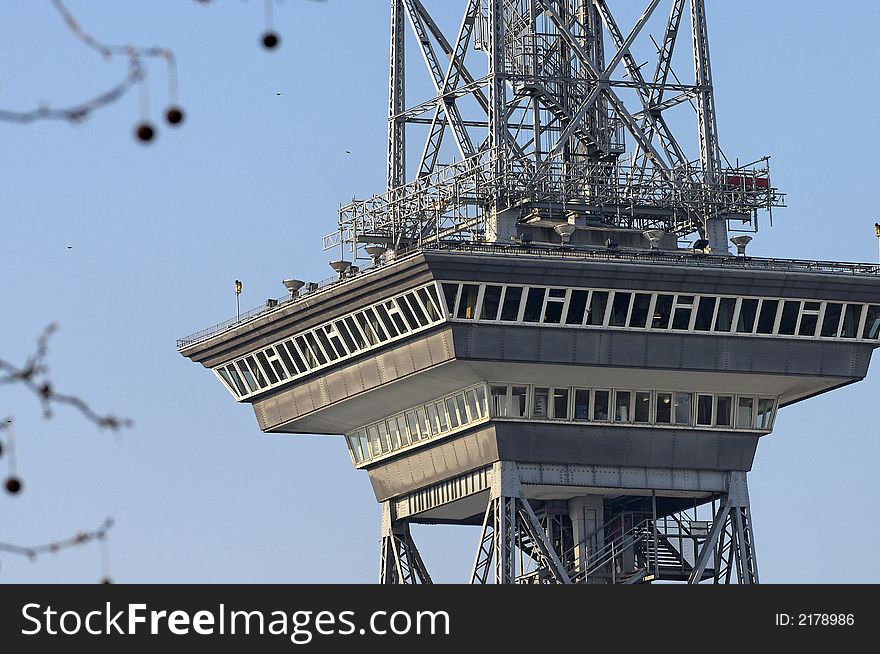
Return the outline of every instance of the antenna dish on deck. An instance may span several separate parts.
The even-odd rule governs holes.
[[[737,247],[737,254],[740,256],[745,256],[746,252],[746,248],[753,239],[751,236],[745,235],[733,237],[729,240]]]
[[[555,226],[554,231],[561,236],[562,245],[568,245],[571,237],[578,228],[573,224],[567,223],[563,223]]]
[[[365,251],[369,257],[370,256],[372,260],[374,265],[378,265],[383,254],[385,254],[388,248],[384,245],[374,244],[365,247]]]
[[[302,280],[294,279],[286,279],[282,282],[286,289],[291,293],[291,297],[295,297],[299,291],[305,284]]]
[[[344,278],[347,271],[351,268],[352,264],[350,261],[342,260],[337,261],[331,261],[329,264],[333,270],[337,272],[340,279]]]
[[[650,241],[650,250],[656,250],[660,248],[660,242],[663,237],[666,233],[666,231],[661,229],[655,229],[653,230],[648,230],[643,232],[644,237]]]

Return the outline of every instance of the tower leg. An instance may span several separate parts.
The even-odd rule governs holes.
[[[412,538],[408,521],[393,521],[391,502],[385,501],[382,506],[382,534],[380,550],[381,557],[380,572],[380,584],[432,584],[431,578]]]
[[[759,580],[746,479],[746,473],[742,472],[729,473],[728,489],[714,518],[713,525],[707,540],[703,544],[688,583],[699,583],[702,579],[709,561],[714,558],[714,583],[729,583],[733,580],[741,584],[757,584]]]
[[[493,478],[476,557],[471,575],[471,583],[488,584],[490,572],[494,572],[493,581],[497,584],[509,584],[524,580],[522,563],[517,567],[517,552],[528,558],[538,567],[528,578],[540,582],[571,583],[570,577],[553,546],[552,541],[524,496],[515,464],[508,462],[495,463],[492,472]]]

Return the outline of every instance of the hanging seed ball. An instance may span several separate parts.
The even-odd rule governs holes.
[[[278,45],[280,40],[279,36],[274,32],[270,31],[263,34],[262,39],[263,46],[267,49],[274,49]]]
[[[136,139],[146,143],[152,141],[155,135],[155,131],[152,125],[147,122],[143,122],[138,124],[135,130]]]
[[[177,106],[172,106],[167,109],[166,114],[166,119],[168,123],[172,125],[176,125],[180,124],[183,120],[184,114],[181,108]]]
[[[17,494],[21,491],[22,485],[21,481],[15,476],[11,476],[6,479],[5,483],[5,487],[8,492],[13,495]]]

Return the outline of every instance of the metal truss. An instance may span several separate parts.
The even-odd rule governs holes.
[[[713,247],[726,250],[726,221],[757,228],[758,211],[782,205],[783,196],[771,185],[767,158],[743,167],[727,165],[719,145],[704,0],[651,0],[630,29],[624,31],[605,0],[458,0],[464,7],[457,32],[447,34],[441,26],[448,17],[450,0],[392,0],[388,139],[388,187],[386,193],[342,207],[338,231],[324,238],[325,249],[337,247],[354,252],[365,243],[380,243],[394,248],[447,240],[502,241],[510,235],[496,224],[505,214],[520,218],[536,207],[561,206],[587,220],[633,229],[662,228],[682,236],[695,233],[713,239]],[[431,95],[414,103],[408,96],[407,47],[413,44],[424,63]],[[679,38],[686,16],[690,22],[693,78],[683,83],[672,66]],[[665,114],[681,108],[689,113],[694,130],[687,140],[674,133]],[[407,159],[408,142],[423,132],[417,158]],[[649,24],[663,31],[661,40],[649,44]],[[657,57],[650,78],[644,76],[645,57]],[[696,142],[700,150],[691,157],[682,143]],[[670,6],[666,21],[657,11],[662,3]]]
[[[499,462],[493,469],[493,480],[490,498],[485,515],[477,554],[471,576],[471,584],[485,584],[491,581],[497,584],[524,583],[551,583],[570,584],[571,580],[557,553],[552,540],[523,495],[515,465],[507,462]]]
[[[383,506],[380,576],[380,584],[431,584],[432,580],[413,540],[410,532],[409,523],[405,521],[393,521],[392,516],[392,508],[390,502],[385,502]]]

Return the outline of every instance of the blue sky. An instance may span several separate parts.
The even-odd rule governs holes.
[[[69,0],[69,7],[86,29],[104,41],[169,46],[178,57],[185,122],[178,130],[160,126],[157,141],[145,148],[130,135],[140,115],[135,92],[78,125],[44,122],[28,126],[0,123],[0,233],[3,292],[0,308],[0,357],[21,362],[46,324],[59,323],[50,358],[56,386],[79,393],[99,410],[132,417],[137,425],[117,436],[99,431],[70,410],[45,422],[34,399],[15,388],[1,389],[0,415],[15,415],[22,496],[0,495],[0,541],[34,545],[97,526],[110,514],[118,521],[110,535],[113,578],[122,582],[373,582],[377,578],[379,511],[365,473],[353,470],[341,439],[323,436],[268,436],[260,433],[250,407],[237,405],[208,372],[177,355],[174,339],[234,315],[233,279],[244,280],[243,308],[283,294],[283,278],[321,279],[331,274],[319,237],[334,230],[338,204],[384,190],[388,8],[385,0],[284,0],[275,11],[282,47],[271,54],[259,47],[263,3],[130,0],[124,3]],[[744,160],[771,153],[775,180],[789,200],[751,245],[752,255],[863,261],[877,260],[874,156],[879,146],[873,126],[880,93],[870,79],[880,4],[850,1],[831,11],[820,1],[708,1],[720,136],[725,151]],[[760,570],[763,582],[880,582],[870,562],[880,529],[871,498],[880,448],[876,404],[880,382],[876,368],[866,381],[781,411],[774,434],[762,439],[750,481]],[[47,1],[0,2],[0,109],[66,104],[96,94],[123,76],[124,62],[106,62],[72,38]],[[0,582],[92,582],[101,576],[99,550],[87,547],[32,561],[0,555]],[[418,527],[415,536],[437,581],[464,581],[477,541],[473,528]],[[150,110],[158,120],[166,103],[164,70],[150,65]]]

